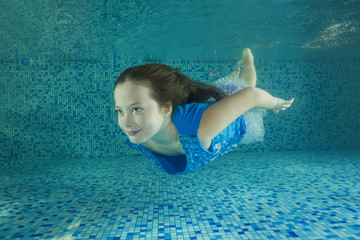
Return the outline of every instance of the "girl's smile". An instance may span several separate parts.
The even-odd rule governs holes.
[[[125,133],[129,136],[134,136],[140,132],[142,130],[137,130],[139,131],[131,131]]]

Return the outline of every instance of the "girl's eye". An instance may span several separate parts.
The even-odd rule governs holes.
[[[122,114],[122,110],[116,110],[114,111],[118,114]]]
[[[132,112],[138,113],[136,112],[141,112],[142,109],[137,107],[134,107],[132,110]]]

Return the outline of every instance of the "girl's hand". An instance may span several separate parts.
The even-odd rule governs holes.
[[[275,106],[272,108],[270,109],[274,112],[277,113],[281,110],[283,111],[290,107],[294,100],[294,98],[290,99],[292,100],[287,101],[279,98],[275,98]]]

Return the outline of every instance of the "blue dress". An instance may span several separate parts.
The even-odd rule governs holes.
[[[218,135],[212,141],[208,150],[202,146],[198,137],[198,130],[203,113],[208,106],[215,103],[213,100],[210,104],[204,103],[192,103],[179,106],[172,114],[172,119],[179,133],[179,138],[185,153],[178,156],[167,156],[152,151],[144,147],[140,144],[132,144],[128,138],[127,143],[133,148],[143,153],[154,163],[163,169],[167,173],[172,175],[179,174],[185,174],[194,171],[208,162],[212,161],[228,152],[232,150],[240,143],[247,144],[256,141],[263,141],[264,131],[262,119],[262,112],[256,109],[250,111],[239,117]],[[234,88],[234,84],[228,85],[219,85],[220,80],[215,84],[229,94],[240,90],[246,86],[246,83],[240,81],[242,86]],[[250,124],[250,129],[246,126]],[[228,90],[230,87],[232,90]]]

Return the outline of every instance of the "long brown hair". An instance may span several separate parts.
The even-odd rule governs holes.
[[[114,88],[119,84],[128,81],[143,82],[144,84],[148,83],[152,89],[154,100],[161,106],[166,107],[171,101],[173,110],[175,110],[178,106],[189,103],[198,102],[205,103],[212,99],[220,100],[226,96],[226,94],[216,87],[195,81],[190,79],[180,72],[177,68],[173,68],[167,65],[151,63],[148,64],[131,67],[122,72],[115,84]]]

